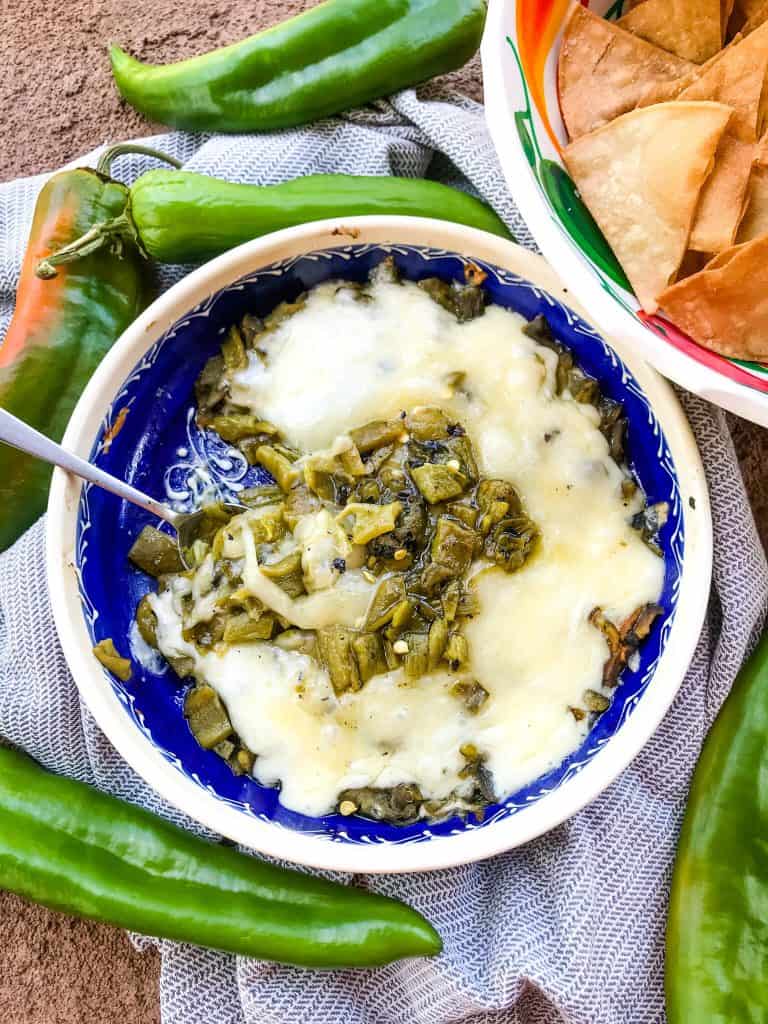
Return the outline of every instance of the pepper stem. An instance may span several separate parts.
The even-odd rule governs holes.
[[[99,159],[96,170],[101,174],[110,175],[112,162],[116,157],[126,154],[139,154],[149,156],[165,162],[178,169],[182,167],[182,162],[177,159],[152,148],[132,143],[119,143],[108,148]]]
[[[112,219],[97,223],[81,236],[64,246],[48,257],[39,262],[35,271],[37,276],[44,279],[50,279],[57,275],[56,267],[82,258],[106,245],[114,245],[119,250],[125,237],[133,237],[133,227],[128,214],[124,213]]]

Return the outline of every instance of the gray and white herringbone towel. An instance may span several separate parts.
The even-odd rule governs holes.
[[[366,879],[371,888],[409,901],[433,921],[445,939],[445,953],[436,960],[411,961],[364,972],[319,973],[253,961],[163,941],[161,989],[163,1024],[450,1024],[661,1024],[664,1020],[662,980],[664,919],[674,848],[689,781],[704,736],[762,622],[768,597],[766,564],[749,507],[725,416],[699,399],[682,396],[705,460],[712,497],[715,534],[714,580],[707,621],[681,692],[652,741],[607,792],[572,820],[525,847],[483,863],[437,873]],[[525,245],[533,242],[507,193],[478,105],[462,98],[408,91],[370,110],[307,128],[268,135],[208,138],[177,133],[156,138],[156,146],[181,158],[186,167],[237,181],[271,183],[308,173],[338,171],[430,176],[475,190],[489,200]],[[122,762],[80,702],[57,642],[46,591],[40,522],[0,558],[0,733],[35,756],[48,768],[78,777],[200,831],[162,801]],[[35,197],[44,179],[36,177],[0,186],[0,334],[10,315]],[[128,181],[149,165],[145,158],[131,157],[118,166]],[[166,286],[183,274],[173,267],[163,273]]]

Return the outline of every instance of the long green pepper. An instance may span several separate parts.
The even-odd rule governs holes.
[[[338,113],[463,66],[479,48],[486,12],[485,0],[327,0],[308,11],[242,41],[199,56],[165,66],[144,65],[115,45],[110,48],[113,75],[121,96],[151,120],[194,131],[245,132],[273,130],[295,126]]]
[[[80,782],[47,773],[26,755],[0,746],[0,886],[53,909],[111,923],[142,932],[243,955],[311,967],[329,968],[378,966],[404,957],[436,955],[443,948],[438,934],[416,911],[393,899],[268,864],[224,846],[203,841],[140,808],[118,800]]]
[[[113,218],[93,222],[82,236],[59,248],[39,265],[38,274],[53,275],[56,267],[73,262],[102,247],[114,248],[126,242],[157,261],[165,263],[197,263],[221,254],[240,244],[276,230],[324,219],[343,219],[364,215],[403,215],[429,217],[467,225],[507,238],[511,237],[504,223],[488,205],[463,191],[429,180],[384,176],[361,176],[342,174],[316,174],[270,186],[238,184],[192,172],[156,169],[144,173],[129,187],[114,184],[123,190],[123,209]],[[106,152],[99,161],[98,172],[108,175],[113,157],[134,148],[126,143]]]
[[[768,1020],[768,632],[745,664],[705,741],[694,775],[680,839],[672,887],[667,933],[666,968],[667,1013],[669,1024],[760,1024]]]

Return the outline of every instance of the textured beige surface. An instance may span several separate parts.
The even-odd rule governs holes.
[[[163,0],[72,0],[64,7],[41,0],[0,0],[0,107],[4,140],[0,150],[0,180],[51,169],[102,143],[156,131],[120,102],[111,85],[105,53],[106,42],[116,40],[144,59],[162,61],[196,53],[233,40],[311,4],[296,0],[256,0],[251,4],[197,0],[192,5]],[[13,1024],[158,1024],[157,987],[159,960],[155,954],[136,954],[121,931],[105,926],[84,923],[34,907],[12,896],[0,893],[0,1023]],[[743,422],[737,429],[738,450],[751,481],[751,490],[764,544],[768,539],[768,495],[763,467],[768,459],[768,434]],[[452,83],[477,99],[482,98],[478,58],[451,78]]]

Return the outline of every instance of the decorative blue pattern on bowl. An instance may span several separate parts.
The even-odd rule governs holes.
[[[457,820],[400,827],[332,815],[316,820],[288,810],[279,803],[277,789],[262,786],[252,779],[234,776],[219,756],[198,747],[182,714],[184,684],[158,662],[151,670],[134,660],[133,678],[126,684],[107,674],[114,691],[136,726],[175,768],[234,808],[285,828],[327,836],[348,843],[413,843],[487,825],[529,806],[579,772],[623,725],[650,684],[671,629],[680,582],[684,544],[683,517],[675,469],[662,429],[632,374],[592,328],[546,292],[511,273],[476,260],[488,275],[484,285],[492,301],[530,318],[544,313],[559,341],[570,347],[582,368],[599,381],[605,394],[624,403],[629,422],[629,461],[651,502],[669,501],[670,515],[661,535],[666,570],[662,599],[665,613],[642,648],[638,665],[624,671],[609,710],[601,716],[578,750],[545,775],[488,810],[482,823]],[[415,280],[429,276],[463,281],[466,259],[442,250],[411,246],[361,244],[323,250],[274,264],[246,276],[206,300],[173,325],[136,366],[112,404],[90,456],[95,463],[153,495],[174,499],[180,509],[192,507],[202,484],[201,470],[206,466],[225,499],[256,480],[260,472],[248,467],[242,456],[195,426],[192,409],[192,386],[205,361],[217,351],[222,333],[248,311],[264,316],[278,304],[331,277],[362,281],[384,256],[392,253],[404,277]],[[133,539],[149,519],[144,512],[86,484],[78,517],[77,567],[83,611],[94,643],[110,635],[124,654],[136,605],[152,581],[130,566],[126,556]],[[104,441],[119,415],[124,422],[111,443]]]

